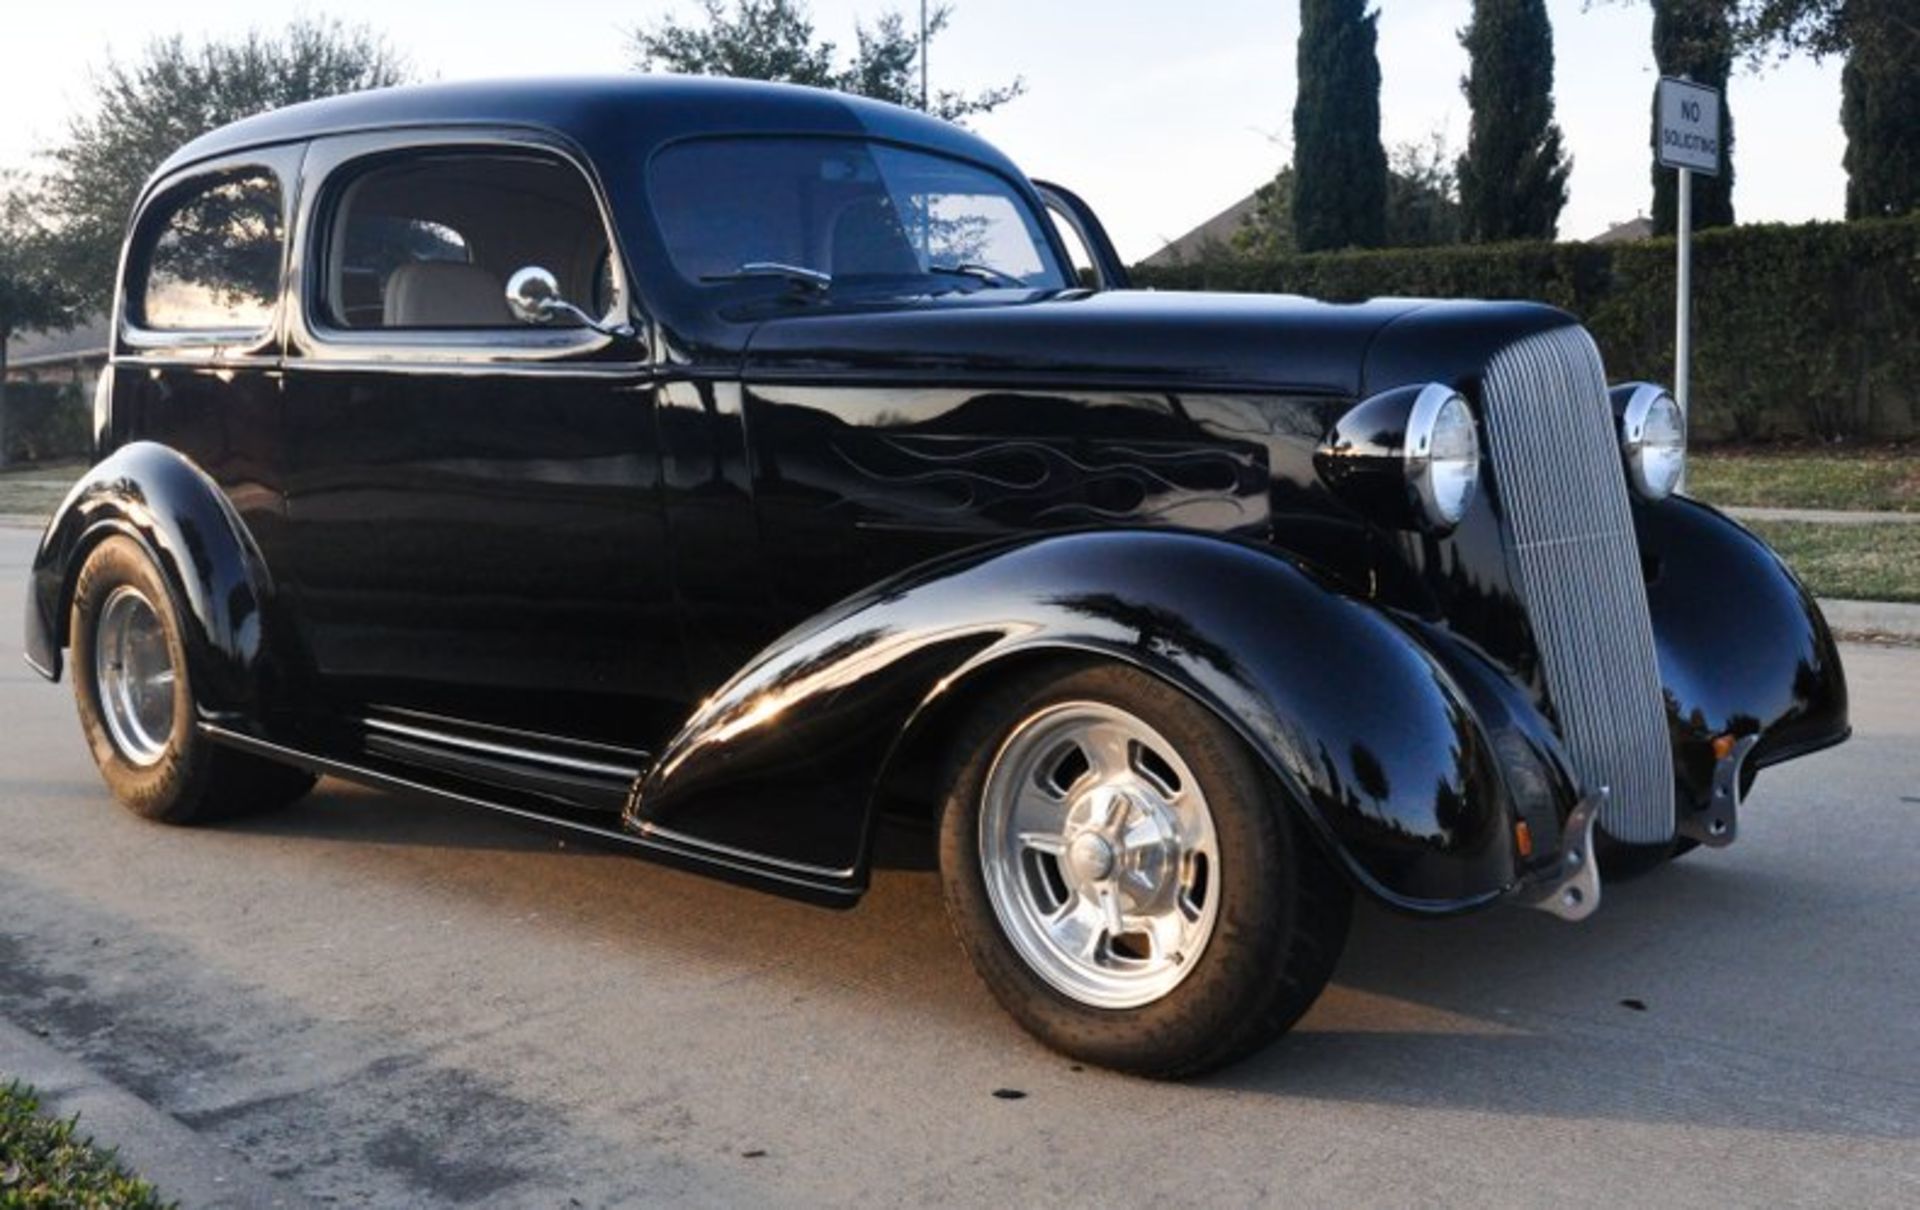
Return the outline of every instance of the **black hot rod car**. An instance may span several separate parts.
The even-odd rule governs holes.
[[[1031,181],[984,141],[923,115],[825,92],[709,80],[440,85],[351,95],[245,120],[188,144],[157,172],[133,216],[96,417],[97,458],[49,525],[31,575],[27,656],[49,678],[69,664],[87,740],[116,797],[143,817],[183,824],[290,802],[322,772],[512,813],[762,887],[843,905],[860,897],[882,819],[922,825],[958,936],[985,981],[1026,1028],[1070,1055],[1149,1074],[1180,1075],[1234,1059],[1286,1029],[1320,993],[1342,948],[1354,889],[1412,914],[1449,915],[1508,899],[1579,919],[1599,903],[1600,878],[1731,839],[1755,771],[1847,735],[1844,676],[1820,612],[1774,554],[1735,523],[1674,490],[1684,464],[1684,417],[1656,386],[1608,386],[1592,339],[1565,313],[1530,303],[1369,301],[1134,292],[1093,214],[1069,191]]]

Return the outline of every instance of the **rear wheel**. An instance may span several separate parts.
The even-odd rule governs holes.
[[[978,972],[1009,1012],[1041,1040],[1072,1057],[1164,1078],[1195,1074],[1243,1056],[1283,1033],[1317,998],[1338,959],[1351,915],[1348,886],[1307,838],[1241,740],[1209,711],[1167,684],[1129,666],[1103,664],[1041,671],[1009,682],[980,702],[957,738],[955,765],[941,824],[941,869],[951,921]]]
[[[114,535],[91,551],[75,585],[71,621],[72,673],[78,713],[93,756],[115,798],[135,814],[161,822],[189,824],[274,808],[295,801],[315,784],[313,774],[213,745],[196,728],[191,674],[178,617],[165,580],[138,543]]]

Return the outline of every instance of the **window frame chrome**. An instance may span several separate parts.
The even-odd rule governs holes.
[[[428,366],[450,372],[553,372],[632,374],[637,365],[651,365],[651,326],[639,298],[602,180],[588,157],[559,134],[542,128],[439,125],[337,133],[315,137],[307,146],[295,227],[289,242],[292,263],[284,284],[290,347],[299,349],[298,367],[309,370],[360,370]],[[342,182],[374,166],[370,162],[408,157],[491,153],[531,154],[556,160],[578,173],[592,198],[607,239],[615,302],[609,313],[633,327],[636,340],[626,340],[587,328],[515,327],[423,329],[348,329],[325,320],[323,246]]]
[[[114,330],[118,341],[112,360],[138,362],[153,360],[213,364],[280,356],[285,336],[290,265],[300,181],[298,172],[303,146],[283,143],[259,147],[185,165],[148,185],[141,197],[121,249],[117,280]],[[135,297],[143,297],[151,264],[151,247],[158,239],[154,226],[174,202],[202,183],[251,171],[263,172],[273,178],[279,194],[282,229],[277,291],[263,326],[227,328],[156,328],[135,319]]]

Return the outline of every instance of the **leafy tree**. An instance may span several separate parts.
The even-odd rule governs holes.
[[[1436,131],[1424,142],[1401,143],[1389,153],[1387,201],[1383,245],[1390,247],[1434,246],[1459,242],[1460,218],[1454,156],[1441,133]],[[1270,260],[1296,253],[1292,210],[1297,173],[1290,163],[1254,193],[1254,208],[1233,236],[1231,248],[1240,258]]]
[[[928,90],[921,76],[922,36],[897,9],[883,13],[873,25],[857,24],[854,56],[843,64],[836,43],[819,39],[805,0],[702,0],[702,20],[684,25],[669,17],[630,36],[636,65],[643,70],[784,82],[837,90],[926,111],[951,122],[991,111],[1025,92],[1022,79],[971,94],[955,90]],[[948,28],[953,7],[940,3],[928,13],[926,43]]]
[[[1554,115],[1552,93],[1554,58],[1551,28],[1543,0],[1474,0],[1470,22],[1459,38],[1469,53],[1469,73],[1462,85],[1472,112],[1468,149],[1458,168],[1466,238],[1481,241],[1553,238],[1566,197],[1570,165]]]
[[[178,35],[153,41],[132,63],[111,58],[92,80],[91,103],[69,123],[64,141],[49,152],[52,168],[47,181],[47,198],[56,216],[62,265],[89,308],[102,309],[111,299],[119,248],[132,207],[148,177],[173,150],[206,131],[253,114],[319,97],[400,83],[409,75],[403,60],[370,30],[329,21],[296,20],[277,36],[253,32],[238,40],[190,45]]]
[[[1920,208],[1920,16],[1912,0],[1740,0],[1735,22],[1735,42],[1757,61],[1772,50],[1781,54],[1806,51],[1818,59],[1835,53],[1847,57],[1842,77],[1842,121],[1849,140],[1844,162],[1848,172],[1847,209],[1848,218],[1902,215]]]
[[[1457,169],[1458,160],[1441,131],[1436,130],[1423,142],[1403,142],[1389,152],[1389,181],[1386,225],[1387,245],[1397,247],[1433,246],[1458,243],[1462,235],[1462,216]]]
[[[1254,196],[1254,210],[1243,219],[1240,229],[1233,234],[1230,247],[1237,255],[1258,260],[1269,260],[1293,254],[1297,251],[1294,235],[1293,204],[1297,177],[1291,163],[1280,168],[1274,179],[1259,187]]]
[[[1293,115],[1295,170],[1291,208],[1295,247],[1304,252],[1351,247],[1377,247],[1384,239],[1387,202],[1387,163],[1380,139],[1379,93],[1381,77],[1376,51],[1378,13],[1368,11],[1367,0],[1302,0],[1297,56],[1298,89]]]
[[[1653,0],[1653,51],[1661,76],[1685,77],[1719,91],[1722,146],[1721,172],[1716,178],[1697,173],[1692,176],[1692,216],[1695,229],[1733,225],[1733,128],[1727,89],[1735,51],[1733,37],[1733,9],[1738,0]],[[1655,97],[1652,125],[1655,159],[1651,169],[1653,188],[1652,220],[1656,234],[1672,235],[1676,228],[1678,173],[1658,163],[1659,112]]]
[[[16,336],[39,331],[64,331],[75,325],[79,300],[53,262],[49,235],[39,216],[43,204],[28,181],[17,173],[0,173],[0,466],[7,460],[7,369],[9,345]]]

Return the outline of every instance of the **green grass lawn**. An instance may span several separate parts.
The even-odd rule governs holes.
[[[17,1083],[0,1084],[0,1208],[7,1210],[160,1210],[167,1207],[150,1184],[129,1175],[109,1152],[77,1134],[75,1119],[52,1119],[41,1113],[33,1090]]]
[[[0,471],[0,514],[43,516],[51,514],[86,465],[82,460],[7,468]]]
[[[1831,525],[1795,522],[1753,522],[1748,527],[1775,548],[1816,596],[1860,600],[1920,602],[1920,524]]]
[[[1860,511],[1920,512],[1920,448],[1885,448],[1836,452],[1832,447],[1790,451],[1702,450],[1690,457],[1688,492],[1701,500],[1717,505],[1834,509]]]

